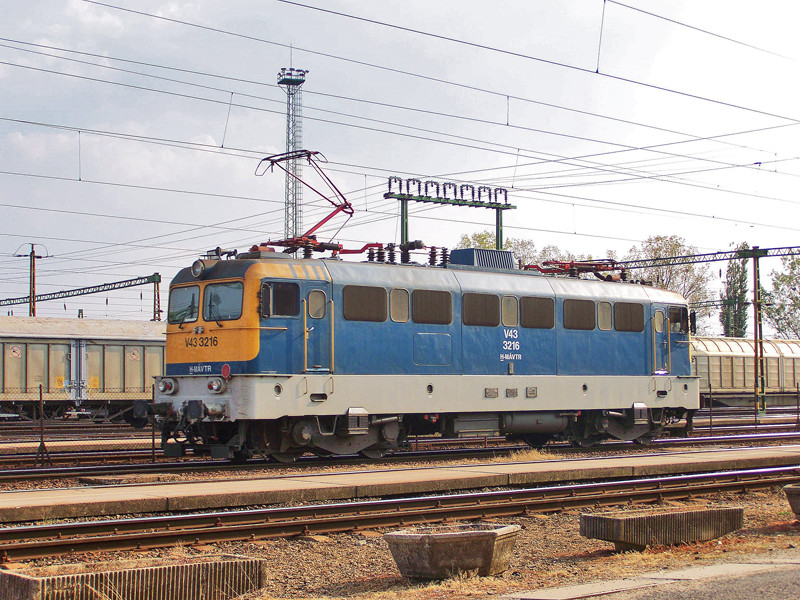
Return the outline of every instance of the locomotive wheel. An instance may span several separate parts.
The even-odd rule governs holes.
[[[658,435],[654,432],[650,432],[639,437],[633,440],[634,444],[643,446],[647,446],[651,445],[653,441]]]
[[[593,446],[599,443],[603,438],[599,436],[593,436],[588,438],[576,439],[571,439],[570,443],[573,447],[584,448],[588,448]]]
[[[232,452],[231,462],[234,464],[245,464],[252,455],[250,452],[237,450]]]
[[[547,434],[528,434],[520,436],[520,439],[526,444],[533,448],[543,448],[551,438],[551,436]]]
[[[295,462],[298,457],[302,455],[302,452],[298,453],[290,453],[274,453],[270,454],[270,455],[274,461],[285,464],[290,464]]]
[[[377,459],[381,458],[389,452],[385,449],[379,448],[366,448],[359,451],[359,455],[366,458],[371,459]]]

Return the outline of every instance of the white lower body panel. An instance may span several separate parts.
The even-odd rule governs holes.
[[[511,411],[574,411],[630,408],[635,402],[651,408],[680,408],[695,410],[699,408],[699,378],[686,376],[580,376],[380,375],[303,374],[287,376],[273,375],[235,376],[230,380],[224,393],[215,395],[208,391],[205,377],[180,377],[180,393],[170,396],[158,396],[155,402],[171,402],[177,411],[189,400],[224,406],[224,420],[271,420],[286,416],[339,415],[354,407],[363,408],[370,414],[495,413]]]

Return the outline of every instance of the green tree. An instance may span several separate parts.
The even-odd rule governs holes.
[[[725,290],[720,295],[722,306],[719,315],[720,322],[723,328],[723,335],[727,337],[745,337],[747,326],[748,296],[749,289],[748,285],[747,258],[729,261],[726,273]],[[749,249],[748,243],[744,242],[735,247],[736,250],[745,250]]]
[[[516,238],[507,238],[504,243],[504,249],[512,252],[515,257],[523,266],[537,263],[540,259],[534,242],[528,239]]]
[[[517,260],[523,265],[539,264],[544,261],[551,260],[563,261],[586,260],[582,257],[578,257],[553,245],[544,246],[541,251],[537,251],[535,244],[532,240],[512,237],[504,240],[503,249],[512,252]],[[496,234],[489,229],[469,235],[463,234],[455,248],[474,248],[495,249]]]
[[[772,291],[761,295],[764,303],[764,319],[775,331],[777,336],[783,338],[800,338],[800,258],[793,256],[786,256],[781,258],[782,264],[782,271],[771,271]]]
[[[651,282],[658,287],[680,293],[691,303],[698,303],[707,301],[711,295],[709,290],[711,278],[709,265],[702,263],[674,265],[651,267],[636,270],[635,277]],[[665,236],[658,235],[649,237],[639,246],[632,247],[624,260],[640,260],[673,257],[698,254],[697,248],[687,244],[683,238],[677,235]],[[706,309],[698,312],[702,316],[706,316],[710,312]]]
[[[462,234],[461,238],[456,246],[457,249],[471,248],[494,249],[496,244],[496,234],[488,230],[483,230],[485,231],[473,233],[472,235]]]

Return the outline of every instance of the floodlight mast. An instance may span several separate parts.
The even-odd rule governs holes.
[[[286,154],[289,155],[302,149],[302,95],[301,88],[309,70],[289,68],[282,68],[277,77],[277,83],[287,94],[286,117]],[[288,158],[285,195],[285,226],[284,237],[288,240],[299,235],[302,230],[302,187],[301,183],[302,169],[302,162],[296,157]]]

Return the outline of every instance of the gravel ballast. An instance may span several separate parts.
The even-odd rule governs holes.
[[[663,503],[659,507],[678,509],[723,506],[744,507],[745,525],[743,529],[709,542],[617,553],[611,543],[584,538],[579,535],[579,510],[490,521],[494,523],[518,524],[521,528],[509,569],[500,575],[490,577],[462,576],[439,582],[421,582],[403,578],[397,570],[381,531],[368,531],[301,538],[215,544],[200,547],[182,546],[165,550],[141,552],[137,556],[143,559],[158,557],[173,559],[221,552],[266,560],[268,585],[260,592],[247,597],[251,600],[264,600],[272,598],[314,598],[380,600],[399,598],[416,600],[443,599],[462,599],[507,594],[520,591],[614,579],[647,572],[746,560],[800,547],[800,523],[795,518],[782,491],[777,489],[772,491],[719,495],[715,498]],[[129,553],[99,554],[37,562],[41,564],[57,562],[95,562],[134,557]],[[619,506],[599,509],[599,511],[620,510]]]

